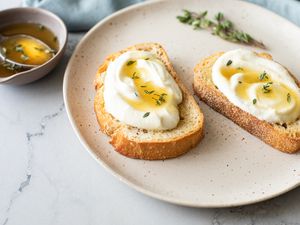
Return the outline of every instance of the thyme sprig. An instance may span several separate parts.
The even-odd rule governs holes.
[[[190,25],[196,30],[199,29],[203,29],[210,30],[213,35],[216,35],[223,39],[231,42],[243,44],[258,47],[266,50],[266,46],[262,42],[255,40],[252,36],[247,33],[242,31],[235,28],[232,21],[228,20],[224,17],[223,13],[219,12],[219,13],[215,15],[214,20],[207,19],[206,17],[208,12],[206,11],[198,13],[193,12],[188,10],[183,10],[183,15],[177,16],[177,19],[182,23]]]

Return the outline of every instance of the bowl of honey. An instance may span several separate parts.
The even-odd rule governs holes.
[[[0,11],[0,84],[12,84],[19,85],[29,83],[41,78],[49,73],[60,61],[64,53],[67,41],[67,30],[63,21],[56,15],[46,10],[36,8],[24,7]]]

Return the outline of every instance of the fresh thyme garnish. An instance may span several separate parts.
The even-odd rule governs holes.
[[[154,93],[154,90],[151,91],[145,90],[144,91],[145,94],[150,94]]]
[[[243,81],[238,81],[239,84],[243,83],[241,82]]]
[[[146,59],[145,57],[145,60],[149,60],[148,56]]]
[[[244,70],[242,67],[237,67],[237,70],[245,71]]]
[[[257,103],[257,99],[254,98],[252,101],[253,104],[256,104]]]
[[[21,59],[25,61],[29,59],[29,56],[28,56],[24,54],[22,54],[21,57]]]
[[[148,86],[145,85],[141,85],[140,87],[144,88]]]
[[[230,66],[232,64],[232,60],[228,60],[228,63],[227,61],[226,66]]]
[[[134,72],[131,78],[134,79],[139,79],[139,76],[136,75],[136,72]]]
[[[161,105],[162,103],[166,102],[165,96],[167,96],[167,94],[165,93],[163,93],[159,95],[157,94],[153,94],[159,97],[157,98],[153,98],[153,97],[151,98],[155,100],[157,105]]]
[[[150,114],[150,112],[146,112],[143,116],[143,118],[145,118],[149,116]]]
[[[264,72],[260,74],[259,79],[260,80],[262,80],[267,79],[268,81],[268,76],[266,72],[264,70]]]
[[[20,52],[20,53],[24,54],[24,50],[21,44],[19,44],[15,46],[15,50],[16,52]]]
[[[3,67],[8,70],[12,71],[16,72],[14,71],[18,71],[22,68],[21,67],[15,64],[6,62],[7,61],[3,61],[2,64]]]
[[[127,62],[127,66],[129,66],[135,63],[135,61],[131,60]]]
[[[291,101],[291,96],[289,92],[287,95],[287,102],[290,103]]]
[[[267,83],[263,85],[263,92],[266,93],[268,93],[272,91],[269,89],[271,85],[273,82],[267,82]]]
[[[162,93],[159,97],[159,101],[162,103],[166,101],[165,99],[165,95],[166,96],[168,95],[166,93]]]
[[[155,99],[156,105],[161,105],[161,102],[157,99],[153,97],[152,98],[154,101]]]
[[[214,20],[210,20],[206,18],[207,14],[207,11],[197,13],[187,10],[183,10],[183,15],[177,16],[177,19],[182,23],[190,25],[195,29],[205,29],[210,30],[213,35],[216,35],[223,39],[231,42],[249,45],[261,48],[266,49],[265,45],[263,43],[256,40],[247,33],[239,30],[235,29],[233,23],[229,20],[225,19],[224,15],[220,12],[216,14]]]
[[[137,98],[138,96],[138,95],[135,91],[134,93]]]

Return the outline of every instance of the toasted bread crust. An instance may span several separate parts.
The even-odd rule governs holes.
[[[114,146],[116,151],[128,157],[132,158],[152,160],[157,160],[177,157],[185,153],[197,144],[203,138],[203,128],[204,120],[203,115],[193,97],[188,93],[187,89],[183,86],[175,72],[164,50],[159,44],[151,43],[146,43],[133,46],[118,52],[107,57],[104,62],[100,67],[96,76],[95,85],[97,91],[94,102],[94,108],[98,122],[102,131],[112,138],[111,139],[110,143]],[[164,63],[167,69],[174,78],[182,91],[183,95],[183,99],[186,98],[192,99],[193,106],[198,108],[200,117],[200,121],[196,129],[176,138],[160,141],[155,140],[147,141],[139,141],[130,139],[124,131],[126,126],[113,118],[113,116],[105,111],[103,93],[103,81],[101,74],[106,71],[108,64],[117,57],[123,53],[130,50],[152,50],[154,49],[158,49],[161,54],[157,56],[160,57]]]
[[[211,71],[212,67],[215,61],[224,53],[220,52],[202,60],[194,69],[194,89],[198,97],[213,109],[222,114],[247,131],[252,134],[259,138],[266,143],[279,150],[283,152],[289,153],[293,153],[299,150],[300,146],[300,139],[296,134],[296,137],[292,137],[288,132],[281,131],[283,130],[278,128],[280,125],[268,123],[268,122],[261,120],[250,114],[241,109],[230,102],[224,94],[217,89],[211,80]],[[265,53],[261,53],[263,54],[258,54],[262,57],[272,59],[272,57]]]

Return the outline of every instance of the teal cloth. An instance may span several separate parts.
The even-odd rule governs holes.
[[[115,11],[135,3],[141,2],[144,0],[22,0],[22,5],[25,6],[43,8],[53,12],[63,19],[69,31],[80,31],[87,30],[97,23],[97,22]]]
[[[300,26],[300,1],[298,0],[246,0],[246,1],[254,3],[269,9],[270,10],[286,18],[297,25]]]
[[[62,18],[68,27],[69,31],[74,31],[87,30],[103,18],[117,10],[132,4],[143,1],[144,0],[23,0],[23,6],[40,7],[49,10],[53,12]],[[260,5],[269,9],[288,19],[296,24],[300,27],[300,2],[295,0],[245,0],[259,5]]]

